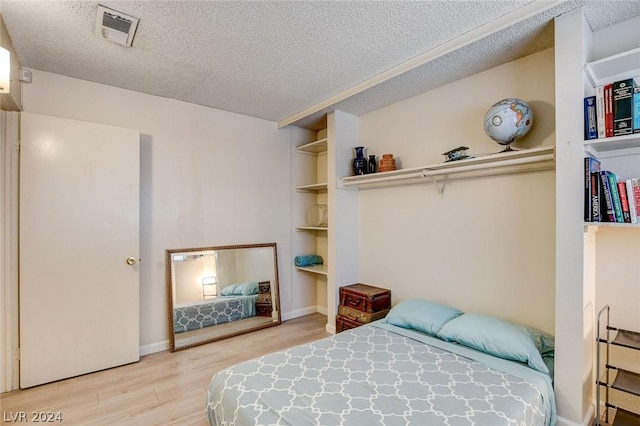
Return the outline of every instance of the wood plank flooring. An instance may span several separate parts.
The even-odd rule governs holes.
[[[318,313],[284,322],[280,325],[174,353],[166,351],[145,356],[137,363],[131,364],[18,391],[0,394],[0,419],[3,424],[10,424],[9,415],[24,411],[30,424],[32,412],[59,412],[63,420],[57,424],[72,425],[206,425],[205,406],[207,388],[214,373],[233,364],[272,352],[312,341],[330,335],[325,331],[326,317]]]

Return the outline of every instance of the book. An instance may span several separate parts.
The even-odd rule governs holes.
[[[618,181],[617,185],[618,187],[618,191],[620,199],[622,214],[623,218],[623,222],[627,223],[631,223],[629,204],[628,198],[626,190],[626,181]]]
[[[609,187],[611,199],[614,211],[615,221],[620,223],[624,222],[624,218],[623,218],[621,202],[618,190],[617,182],[618,182],[617,176],[612,172],[606,170],[606,175],[609,183]]]
[[[634,133],[640,133],[640,87],[634,87],[633,104],[633,129]]]
[[[638,213],[635,207],[635,203],[633,194],[633,190],[631,182],[631,179],[627,179],[625,182],[627,198],[628,200],[630,215],[631,223],[637,223],[637,213]]]
[[[592,172],[591,175],[591,201],[592,205],[591,209],[592,219],[593,222],[602,222],[601,201],[602,197],[601,192],[601,185],[599,185],[600,179],[600,172]]]
[[[631,179],[627,179],[625,182],[626,186],[626,191],[629,207],[631,223],[638,223],[638,212],[636,208],[633,192],[633,188],[632,186]]]
[[[625,79],[613,83],[613,136],[620,136],[627,135],[633,133],[633,103],[634,83],[634,79]]]
[[[584,139],[586,140],[597,139],[598,135],[597,127],[596,108],[596,96],[590,96],[584,98]]]
[[[600,204],[602,221],[605,222],[616,222],[615,217],[613,204],[611,194],[609,182],[606,171],[600,171],[600,180],[599,184],[600,186],[601,200]],[[604,200],[604,203],[601,201]]]
[[[604,86],[600,86],[596,88],[596,118],[597,138],[601,139],[606,137],[605,119],[604,104]]]
[[[584,220],[588,222],[600,220],[599,199],[595,200],[598,211],[594,211],[594,198],[593,200],[594,192],[597,196],[599,192],[597,179],[594,179],[594,174],[596,178],[600,173],[601,168],[600,161],[591,157],[586,157],[584,160],[585,185],[584,186]]]
[[[612,96],[613,84],[607,84],[604,89],[605,115],[605,137],[613,137],[613,107]]]
[[[627,192],[630,204],[630,209],[634,210],[636,214],[636,223],[640,223],[640,220],[638,220],[638,216],[640,216],[640,178],[633,178],[628,180],[627,187]]]

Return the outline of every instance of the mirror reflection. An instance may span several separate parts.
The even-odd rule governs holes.
[[[275,325],[280,323],[276,243],[271,243],[197,248],[171,249],[166,250],[168,310],[171,350],[175,351]]]

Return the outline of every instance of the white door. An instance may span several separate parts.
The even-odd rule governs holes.
[[[136,130],[27,113],[22,113],[20,177],[20,386],[24,388],[132,362],[139,361],[139,279],[138,264],[129,265],[126,261],[130,256],[137,262],[139,249],[139,134]]]

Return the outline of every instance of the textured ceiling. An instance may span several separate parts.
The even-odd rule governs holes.
[[[148,1],[66,1],[0,0],[0,10],[22,66],[276,121],[288,121],[312,128],[326,111],[335,108],[358,115],[507,61],[553,46],[552,17],[584,4],[588,21],[594,30],[640,15],[640,1],[562,1],[546,2],[516,1]],[[133,45],[129,49],[104,40],[94,34],[96,11],[98,3],[140,19]],[[448,45],[458,48],[430,58],[427,62],[347,98],[325,105],[321,103],[412,60]],[[493,28],[496,22],[511,22],[516,18],[520,23]],[[537,11],[532,17],[522,12],[529,9]],[[478,40],[469,36],[477,33],[484,36]]]

